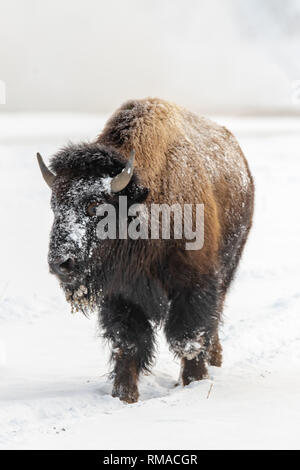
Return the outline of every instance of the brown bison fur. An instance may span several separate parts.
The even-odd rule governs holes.
[[[99,143],[111,146],[127,157],[133,148],[136,153],[136,169],[142,184],[151,189],[146,203],[166,203],[170,205],[176,203],[203,203],[205,207],[205,244],[199,252],[189,251],[184,252],[184,258],[188,258],[188,264],[195,265],[197,272],[209,273],[219,268],[219,254],[226,249],[237,230],[242,225],[247,233],[251,225],[253,208],[254,186],[247,162],[234,136],[226,129],[203,117],[198,116],[174,104],[158,99],[146,99],[127,102],[112,115],[98,139]]]

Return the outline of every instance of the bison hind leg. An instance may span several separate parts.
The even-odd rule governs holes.
[[[213,337],[211,341],[211,343],[208,354],[208,361],[209,365],[217,367],[221,367],[222,365],[222,347],[220,342],[218,333],[216,333]]]

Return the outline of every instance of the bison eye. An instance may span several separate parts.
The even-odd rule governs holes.
[[[97,202],[93,202],[89,204],[88,203],[87,210],[87,214],[91,217],[96,215],[97,208],[99,204]]]

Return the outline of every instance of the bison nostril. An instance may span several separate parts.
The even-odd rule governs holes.
[[[61,274],[67,274],[71,273],[74,269],[74,261],[70,258],[67,259],[67,260],[63,262],[58,265],[58,269]]]
[[[50,261],[49,263],[50,271],[54,274],[58,275],[61,279],[65,278],[67,275],[68,277],[73,273],[75,266],[75,262],[72,258],[62,259],[64,258],[60,258]]]

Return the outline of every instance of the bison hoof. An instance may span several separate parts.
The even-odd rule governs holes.
[[[118,385],[120,386],[114,386],[112,393],[112,397],[117,397],[123,402],[130,404],[135,403],[138,401],[139,397],[139,393],[137,387],[133,387],[130,389],[127,387],[122,386]]]

